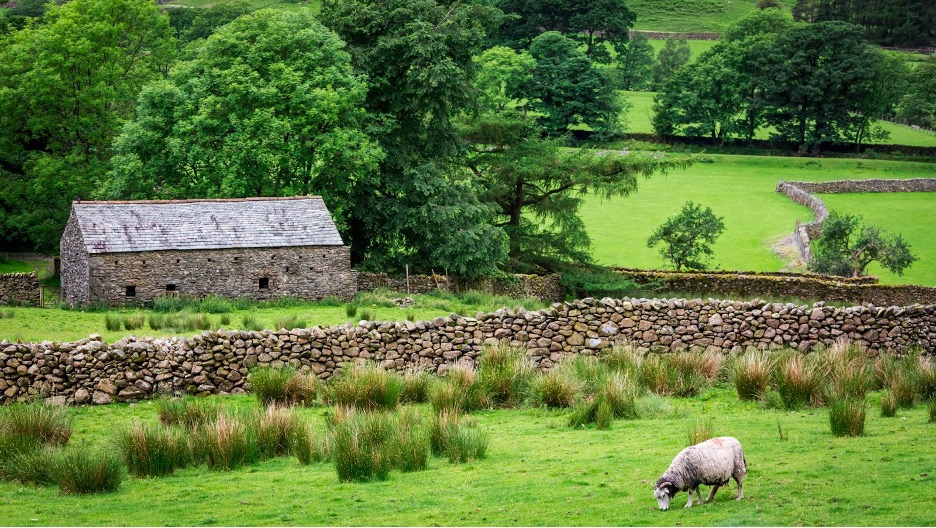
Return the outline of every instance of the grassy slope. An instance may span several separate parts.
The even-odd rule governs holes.
[[[599,263],[645,268],[660,267],[663,263],[656,249],[646,248],[646,240],[654,229],[672,215],[688,200],[711,207],[716,214],[725,218],[726,230],[715,246],[714,264],[723,269],[775,271],[784,265],[769,249],[770,244],[790,233],[797,219],[811,220],[812,212],[774,191],[778,180],[825,181],[839,179],[931,177],[933,168],[932,164],[873,160],[782,158],[746,156],[702,155],[704,161],[684,170],[642,181],[639,192],[629,197],[603,200],[589,196],[583,209],[583,218],[593,242],[593,254]],[[928,255],[931,247],[936,248],[933,225],[915,220],[932,214],[925,195],[908,194],[888,196],[893,202],[882,210],[906,211],[881,220],[882,227],[905,235],[921,256]],[[901,278],[882,275],[883,281],[936,285],[936,260],[920,261]],[[885,195],[876,195],[871,198],[876,201]]]
[[[634,29],[674,32],[722,32],[734,21],[744,16],[756,8],[756,0],[628,0],[627,6],[638,15]],[[793,2],[785,1],[783,3],[789,8]]]
[[[653,133],[651,120],[653,113],[652,106],[655,92],[638,92],[626,91],[622,92],[627,98],[632,106],[627,115],[628,126],[626,131],[636,133]],[[879,142],[883,144],[897,144],[902,145],[936,147],[936,134],[929,132],[914,129],[910,127],[886,122],[878,122],[882,127],[890,133],[890,137]],[[763,139],[768,139],[768,133],[767,129],[761,129],[756,137]]]
[[[674,400],[682,411],[677,417],[617,422],[607,431],[568,429],[565,414],[536,410],[482,412],[475,415],[479,425],[491,434],[488,459],[458,466],[433,458],[428,471],[408,474],[393,472],[389,481],[360,484],[339,483],[332,464],[317,464],[302,468],[292,459],[279,458],[233,472],[213,472],[200,468],[186,469],[164,479],[127,479],[114,495],[64,496],[54,489],[0,482],[0,495],[5,496],[3,524],[24,526],[57,525],[403,525],[512,525],[669,526],[762,525],[921,526],[931,524],[936,494],[926,493],[936,472],[936,453],[927,447],[935,425],[926,423],[925,409],[901,410],[896,418],[881,418],[874,404],[869,410],[864,438],[835,438],[829,432],[827,413],[822,409],[788,412],[762,410],[755,404],[738,402],[730,389],[716,388],[699,398]],[[738,436],[744,446],[749,467],[744,501],[733,501],[734,483],[719,491],[714,503],[683,510],[686,494],[678,494],[671,511],[659,512],[649,490],[677,452],[685,446],[688,429],[704,417],[714,418],[714,434]],[[113,431],[138,419],[156,421],[152,403],[72,409],[78,417],[72,443],[106,445]],[[322,408],[302,411],[322,423]],[[252,405],[249,397],[226,399],[240,405]],[[779,440],[778,423],[788,438]]]

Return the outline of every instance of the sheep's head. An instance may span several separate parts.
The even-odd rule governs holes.
[[[658,503],[660,510],[667,510],[671,499],[674,494],[674,487],[670,482],[665,482],[658,485],[653,489],[654,496]]]

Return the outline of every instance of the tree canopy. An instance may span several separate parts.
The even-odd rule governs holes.
[[[903,271],[912,265],[917,259],[910,251],[910,246],[900,234],[892,235],[882,231],[879,227],[864,225],[860,216],[847,214],[842,215],[832,211],[824,223],[819,238],[814,243],[814,252],[813,259],[809,264],[810,269],[817,272],[850,277],[857,277],[865,274],[867,266],[872,262],[878,262],[881,266],[898,275],[902,275]]]
[[[652,247],[661,243],[660,256],[675,267],[676,271],[686,270],[703,270],[707,268],[707,261],[713,254],[711,246],[725,229],[723,218],[716,216],[709,207],[704,208],[699,204],[689,201],[684,205],[679,213],[669,218],[653,232],[647,241],[647,246]]]

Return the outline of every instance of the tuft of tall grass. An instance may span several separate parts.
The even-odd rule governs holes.
[[[307,321],[304,319],[300,319],[297,314],[277,316],[273,322],[273,328],[277,330],[282,329],[290,330],[298,328],[307,328]]]
[[[300,432],[307,429],[292,407],[269,405],[265,411],[259,413],[254,417],[259,454],[259,458],[264,459],[289,454],[291,449],[291,444]]]
[[[745,400],[755,400],[761,398],[766,392],[770,384],[771,375],[773,368],[773,362],[769,356],[761,351],[751,351],[744,355],[733,358],[729,370],[731,380],[740,399]]]
[[[783,355],[779,361],[774,375],[776,390],[782,400],[784,408],[792,410],[813,404],[819,404],[822,400],[820,378],[812,362],[808,361],[801,353],[793,352]]]
[[[312,373],[297,372],[295,376],[290,381],[286,389],[286,403],[290,405],[295,405],[310,406],[314,404],[317,396],[322,390],[322,382]]]
[[[72,434],[72,421],[66,407],[45,405],[41,401],[28,404],[16,403],[0,408],[0,436],[7,437],[21,437],[54,446],[67,444]]]
[[[352,318],[356,316],[358,311],[358,305],[355,303],[349,303],[345,305],[345,312],[348,317]]]
[[[639,380],[640,384],[652,392],[661,395],[667,395],[672,394],[672,390],[674,373],[670,368],[666,360],[658,354],[648,354],[639,362]]]
[[[229,314],[222,314],[220,317],[219,322],[221,326],[229,326],[231,323],[231,318]]]
[[[435,415],[430,424],[430,443],[432,454],[445,457],[452,463],[461,463],[474,459],[484,459],[490,439],[487,434],[468,423],[464,423],[456,412],[444,411]]]
[[[847,396],[852,398],[863,399],[873,384],[873,375],[864,349],[860,346],[852,344],[845,340],[840,340],[827,350],[814,352],[819,374],[825,381],[825,391],[824,398],[828,401],[837,398]]]
[[[168,475],[187,465],[189,456],[187,442],[181,430],[173,427],[154,426],[137,422],[119,433],[116,440],[117,446],[130,473],[137,477],[160,477]]]
[[[360,311],[359,318],[360,320],[369,321],[374,320],[374,316],[372,311],[369,309],[363,309]]]
[[[202,330],[208,330],[212,327],[210,317],[205,313],[198,313],[193,316],[192,323],[195,329]]]
[[[936,398],[933,398],[928,401],[928,418],[929,416],[928,423],[936,423]]]
[[[889,391],[886,391],[883,396],[881,402],[881,417],[894,417],[896,414],[897,405],[897,401],[893,394]]]
[[[263,326],[254,315],[244,315],[241,321],[243,329],[247,331],[259,331],[263,330]]]
[[[832,433],[837,436],[850,436],[854,437],[863,435],[866,416],[866,401],[862,398],[857,398],[850,396],[846,396],[834,399],[829,404],[829,409],[830,425]]]
[[[400,403],[423,403],[428,401],[429,390],[432,379],[429,373],[423,370],[407,369],[403,375],[403,388],[400,394]]]
[[[104,315],[105,328],[109,331],[118,331],[122,330],[123,326],[123,317],[119,314],[109,312]]]
[[[192,450],[203,455],[202,461],[211,469],[231,470],[241,466],[257,462],[260,458],[260,449],[257,429],[239,417],[222,413],[213,420],[195,430],[194,441],[202,445]]]
[[[123,325],[126,330],[134,330],[142,328],[146,322],[146,318],[145,314],[141,313],[127,314],[123,319]]]
[[[721,356],[706,355],[699,351],[690,351],[666,355],[663,362],[668,372],[667,376],[670,381],[670,387],[669,392],[678,396],[692,396],[701,394],[704,389],[717,379],[720,359],[714,359]]]
[[[404,383],[403,379],[395,372],[385,370],[372,363],[366,363],[353,365],[342,370],[341,374],[329,385],[328,392],[329,401],[338,405],[354,407],[361,410],[368,410],[379,409],[392,410],[398,406]]]
[[[477,378],[479,389],[485,393],[488,400],[494,405],[502,407],[517,406],[525,399],[536,373],[535,368],[527,356],[525,349],[509,346],[505,344],[486,345],[481,355]]]
[[[181,398],[173,398],[163,397],[156,401],[157,410],[161,423],[168,425],[179,425],[189,430],[197,428],[213,421],[223,412],[220,404],[213,400],[201,399],[190,396],[185,396]]]
[[[117,453],[102,451],[90,451],[83,449],[72,448],[56,452],[52,458],[51,475],[52,479],[58,486],[61,492],[67,494],[80,494],[110,492],[116,491],[122,482],[125,469]]]
[[[53,459],[57,450],[49,446],[32,442],[28,445],[12,446],[6,442],[0,441],[0,477],[4,480],[15,481],[25,484],[47,485],[55,482],[52,475]]]
[[[168,326],[167,316],[162,313],[152,313],[147,316],[147,323],[150,329],[158,331]]]
[[[290,441],[290,454],[296,457],[300,464],[304,465],[308,465],[314,462],[320,462],[327,459],[327,451],[326,438],[316,433],[316,429],[304,424],[293,432]]]
[[[394,434],[394,424],[389,414],[381,412],[364,412],[351,410],[344,412],[340,420],[336,421],[333,426],[331,450],[339,480],[343,482],[362,482],[387,479],[395,461],[395,457],[392,447],[392,441]]]
[[[422,416],[414,409],[410,407],[403,407],[395,414],[396,425],[391,447],[394,458],[394,467],[403,472],[409,472],[422,471],[428,468],[428,461],[431,450],[429,432],[423,421]]]
[[[929,356],[921,356],[919,358],[919,368],[917,372],[917,392],[923,401],[932,401],[936,396],[936,362]]]
[[[281,368],[265,367],[257,367],[250,370],[248,377],[251,392],[255,394],[260,404],[264,406],[276,403],[286,403],[288,400],[288,390],[292,381],[296,376],[296,370],[291,366],[286,366]]]
[[[531,385],[531,397],[532,401],[545,406],[555,408],[568,408],[573,406],[581,390],[581,383],[566,370],[555,368],[545,374],[537,377]]]
[[[601,361],[605,363],[611,371],[622,372],[635,378],[639,377],[640,367],[643,357],[631,343],[621,343],[613,346],[610,351],[601,357]]]
[[[446,411],[460,413],[490,407],[490,402],[487,391],[483,390],[479,383],[476,371],[466,363],[458,363],[446,373],[445,377],[435,382],[430,386],[429,399],[436,413]]]
[[[713,438],[714,422],[713,418],[707,418],[703,420],[697,420],[693,426],[689,429],[687,434],[688,446],[692,446]]]

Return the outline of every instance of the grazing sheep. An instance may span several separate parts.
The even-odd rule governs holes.
[[[712,501],[717,490],[721,486],[727,484],[730,478],[734,478],[738,487],[737,501],[743,499],[742,481],[746,474],[746,461],[740,444],[737,439],[730,437],[721,437],[708,440],[687,448],[680,452],[673,460],[670,466],[658,480],[654,490],[654,495],[661,510],[668,509],[670,500],[678,491],[689,491],[689,500],[685,508],[693,507],[693,492],[695,492],[698,504],[702,504],[699,488],[701,484],[714,486],[705,502]]]

